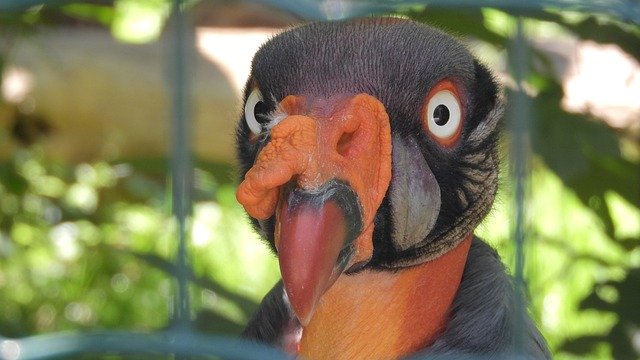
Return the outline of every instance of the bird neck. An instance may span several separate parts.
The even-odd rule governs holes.
[[[446,325],[450,308],[460,283],[472,237],[470,235],[455,248],[438,258],[420,265],[397,271],[384,271],[366,270],[354,275],[343,275],[323,296],[309,324],[303,330],[299,348],[301,356],[306,359],[366,359],[379,358],[390,359],[413,353],[432,344]]]

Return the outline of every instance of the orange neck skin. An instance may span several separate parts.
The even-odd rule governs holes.
[[[301,359],[392,359],[411,354],[432,344],[446,325],[450,308],[460,283],[472,237],[471,234],[455,248],[438,258],[420,265],[396,272],[367,270],[355,275],[343,275],[336,282],[322,297],[308,326],[304,328],[299,348]]]

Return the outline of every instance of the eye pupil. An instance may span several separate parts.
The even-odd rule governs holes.
[[[450,112],[448,107],[442,104],[440,104],[435,108],[433,112],[433,116],[434,120],[437,125],[441,126],[445,125],[448,121],[450,117]]]
[[[261,115],[265,115],[268,113],[268,109],[266,104],[262,101],[258,101],[255,105],[254,110],[254,114],[257,122],[261,124],[267,123],[268,119],[266,116],[258,116]]]

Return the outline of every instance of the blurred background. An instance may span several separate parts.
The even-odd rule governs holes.
[[[170,0],[98,0],[79,2],[65,1],[0,12],[0,335],[15,338],[67,330],[122,329],[148,331],[169,328],[173,309],[177,225],[171,214],[169,161],[172,138],[169,28],[172,22]],[[640,26],[609,15],[549,8],[514,8],[509,12],[488,8],[397,5],[391,13],[431,24],[457,36],[494,71],[509,92],[514,86],[506,54],[514,33],[514,14],[522,16],[530,47],[524,87],[532,102],[529,151],[526,209],[525,278],[533,315],[557,359],[640,359]],[[235,200],[234,131],[252,55],[261,43],[283,28],[304,22],[303,14],[252,1],[186,1],[192,31],[186,34],[192,122],[191,146],[194,162],[188,239],[193,320],[199,332],[237,336],[263,296],[279,278],[276,260],[249,227],[245,213]],[[477,232],[498,250],[509,268],[514,270],[513,213],[513,188],[509,157],[514,145],[508,132],[503,137],[504,166],[500,191],[493,210]],[[327,17],[340,17],[347,10],[340,1],[328,1],[323,8]]]

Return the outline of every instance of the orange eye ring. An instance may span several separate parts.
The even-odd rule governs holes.
[[[428,133],[431,138],[435,140],[441,145],[449,148],[454,146],[461,136],[464,120],[463,106],[459,92],[454,82],[448,79],[444,79],[431,89],[427,95],[421,110],[421,119],[424,130]]]

